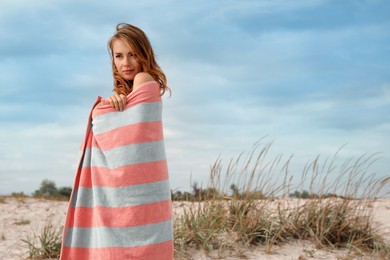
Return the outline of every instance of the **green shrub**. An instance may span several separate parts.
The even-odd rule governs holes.
[[[40,187],[40,188],[33,193],[33,196],[37,198],[55,199],[62,200],[67,200],[69,199],[71,195],[72,189],[71,187],[63,187],[57,188],[57,187],[54,181],[51,181],[46,179],[41,182]]]

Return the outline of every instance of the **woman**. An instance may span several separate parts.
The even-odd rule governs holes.
[[[173,259],[173,250],[172,213],[168,175],[163,136],[161,112],[161,95],[170,90],[167,86],[165,75],[156,62],[150,42],[142,30],[129,24],[119,24],[113,37],[109,40],[108,45],[112,61],[115,94],[105,100],[99,97],[93,106],[89,119],[86,136],[82,146],[82,153],[66,218],[61,255],[61,259]]]

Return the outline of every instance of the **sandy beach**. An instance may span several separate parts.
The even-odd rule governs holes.
[[[40,234],[42,229],[49,221],[56,227],[62,230],[64,220],[68,203],[63,201],[55,201],[31,198],[22,198],[2,197],[0,201],[0,259],[4,260],[25,259],[28,257],[28,245],[21,240],[33,237],[34,234]],[[317,250],[312,242],[308,241],[298,241],[294,240],[287,244],[273,247],[270,253],[266,254],[264,245],[250,248],[242,248],[238,247],[235,257],[224,256],[223,254],[218,256],[217,252],[211,252],[208,256],[203,252],[195,249],[191,250],[192,259],[198,260],[209,259],[264,259],[268,260],[289,259],[295,259],[299,260],[310,259],[354,259],[354,258],[345,258],[348,254],[348,250],[324,249]],[[390,240],[390,199],[377,199],[373,204],[373,215],[375,223],[379,228],[386,239]],[[175,202],[174,207],[175,218],[179,215],[183,204]],[[356,259],[376,259],[368,256],[361,257],[356,257]]]

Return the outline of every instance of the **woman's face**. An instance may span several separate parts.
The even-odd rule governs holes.
[[[136,74],[142,71],[142,67],[140,63],[136,60],[135,54],[129,44],[124,41],[120,39],[113,40],[113,55],[114,63],[121,77],[126,80],[133,80]]]

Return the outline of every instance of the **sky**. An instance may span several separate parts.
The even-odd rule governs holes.
[[[179,0],[157,1],[144,1],[40,0],[1,0],[0,8],[0,195],[15,192],[33,193],[44,179],[53,180],[58,187],[72,186],[89,112],[97,96],[107,97],[112,94],[111,64],[107,49],[107,42],[120,22],[130,23],[143,29],[150,39],[158,61],[167,76],[172,95],[163,97],[165,142],[172,190],[189,190],[194,181],[207,186],[211,166],[218,160],[225,167],[242,153],[248,154],[255,143],[260,141],[260,148],[270,146],[266,160],[271,161],[280,155],[285,162],[292,156],[288,171],[296,183],[302,182],[302,173],[309,162],[320,156],[320,162],[324,164],[340,150],[337,165],[371,155],[378,159],[365,170],[377,178],[390,177],[390,15],[390,2],[386,0],[301,0],[185,1]]]

